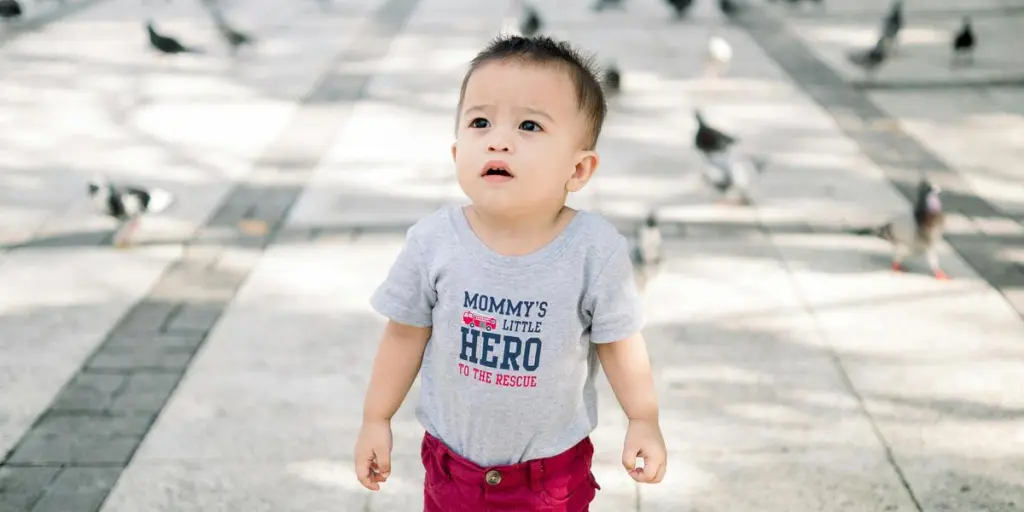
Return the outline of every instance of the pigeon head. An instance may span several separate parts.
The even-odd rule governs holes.
[[[941,190],[939,186],[926,179],[922,179],[918,186],[918,195],[917,202],[920,209],[932,213],[939,213],[942,209],[940,197],[939,197]]]
[[[90,197],[94,197],[102,192],[100,191],[108,190],[110,186],[110,181],[104,176],[96,176],[89,180],[87,187],[87,192]]]
[[[645,220],[645,225],[652,228],[657,226],[657,218],[654,212],[652,210],[647,216]]]

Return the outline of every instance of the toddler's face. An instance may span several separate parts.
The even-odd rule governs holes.
[[[538,208],[556,208],[564,204],[566,192],[578,191],[586,182],[597,165],[596,153],[582,149],[587,130],[586,117],[578,110],[574,87],[567,73],[555,67],[513,62],[492,62],[477,68],[468,81],[459,118],[456,142],[452,147],[460,186],[477,209],[505,216],[537,212]]]

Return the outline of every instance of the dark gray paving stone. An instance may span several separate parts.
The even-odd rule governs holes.
[[[85,371],[102,373],[107,372],[119,372],[128,373],[138,371],[163,371],[183,373],[190,362],[194,353],[193,349],[178,347],[170,347],[157,345],[149,346],[142,344],[134,346],[111,346],[103,345],[89,358],[84,367]]]
[[[63,470],[50,485],[40,499],[30,511],[35,512],[63,512],[71,510],[93,512],[99,510],[105,499],[117,481],[121,470],[116,467],[71,467]]]
[[[128,335],[146,335],[155,334],[177,307],[176,303],[162,301],[144,300],[135,305],[125,316],[115,328],[114,332],[119,336]]]
[[[23,512],[31,509],[60,471],[60,467],[0,467],[0,512]]]
[[[152,414],[126,416],[99,416],[75,414],[48,413],[19,441],[6,463],[40,465],[76,465],[109,464],[126,465],[154,419]]]
[[[180,380],[180,376],[176,374],[146,373],[134,373],[127,380],[127,384],[109,406],[109,410],[114,413],[137,412],[149,412],[155,414],[161,411]]]
[[[60,393],[51,406],[51,410],[65,412],[89,412],[98,413],[108,410],[127,383],[129,375],[122,374],[80,373],[75,375]]]
[[[216,323],[222,314],[224,308],[219,305],[209,304],[183,304],[181,308],[168,320],[164,327],[164,331],[168,333],[207,333]]]

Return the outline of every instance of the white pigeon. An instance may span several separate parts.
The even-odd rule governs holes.
[[[135,230],[142,215],[165,211],[172,204],[174,197],[170,192],[160,189],[147,189],[139,187],[116,185],[105,177],[96,177],[88,183],[87,192],[93,206],[100,213],[112,217],[118,221],[118,227],[115,233],[114,242],[118,247],[124,247],[128,245],[128,238]]]
[[[732,59],[733,51],[731,45],[722,37],[718,35],[711,35],[707,42],[706,69],[706,73],[713,76],[720,76],[726,71]]]

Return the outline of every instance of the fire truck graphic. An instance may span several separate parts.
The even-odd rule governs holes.
[[[497,323],[496,318],[492,317],[487,317],[476,314],[468,310],[464,312],[463,319],[464,324],[483,328],[489,331],[496,329]]]

